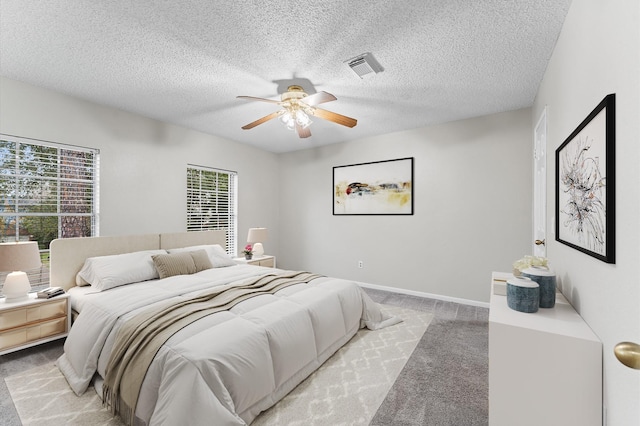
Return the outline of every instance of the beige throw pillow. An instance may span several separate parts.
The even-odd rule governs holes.
[[[207,254],[204,250],[200,250],[192,252],[186,252],[167,254],[161,254],[152,256],[153,261],[156,268],[161,279],[177,275],[183,275],[192,274],[212,267]]]
[[[191,251],[186,253],[190,254],[193,259],[196,269],[196,273],[207,269],[211,269],[213,266],[208,254],[205,250],[197,250],[195,251]]]

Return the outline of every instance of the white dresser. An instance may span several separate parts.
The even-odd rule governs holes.
[[[504,279],[511,274],[493,272],[492,277],[492,289],[489,318],[489,426],[496,426],[597,426],[602,426],[602,344],[586,323],[561,294],[557,294],[555,307],[547,309],[540,308],[537,313],[525,313],[514,311],[507,306],[506,296],[494,294],[493,287],[496,279]]]

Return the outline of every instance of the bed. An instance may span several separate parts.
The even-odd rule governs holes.
[[[222,230],[197,232],[128,236],[59,239],[51,243],[51,285],[65,288],[71,296],[74,321],[57,364],[75,394],[83,394],[92,384],[110,408],[128,424],[246,425],[286,395],[364,327],[375,329],[398,323],[400,319],[386,316],[355,282],[302,272],[235,264],[224,252],[226,236]]]

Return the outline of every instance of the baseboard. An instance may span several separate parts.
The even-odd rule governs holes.
[[[490,304],[487,302],[483,302],[466,299],[452,297],[410,290],[367,283],[359,282],[357,283],[362,287],[369,288],[383,291],[399,293],[414,296],[446,301],[461,304],[486,308],[489,308]]]

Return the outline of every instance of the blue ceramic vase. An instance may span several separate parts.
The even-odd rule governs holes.
[[[539,284],[540,292],[539,308],[551,308],[555,306],[556,292],[556,277],[554,272],[542,267],[531,267],[522,271],[522,277],[527,277]]]
[[[537,312],[539,307],[539,299],[540,291],[538,283],[528,278],[515,277],[507,280],[507,301],[508,307],[519,312],[530,313]]]

